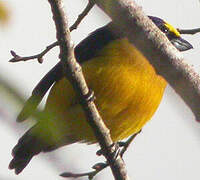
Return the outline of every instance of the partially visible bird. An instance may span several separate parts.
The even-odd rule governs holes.
[[[113,33],[111,29],[112,23],[109,24],[93,32],[75,48],[75,54],[76,58],[81,65],[88,85],[94,92],[96,97],[95,103],[105,123],[110,130],[111,136],[114,142],[121,140],[141,130],[145,123],[150,120],[160,103],[167,83],[161,76],[157,75],[154,69],[149,63],[147,59],[130,43],[127,38]],[[15,173],[18,174],[25,168],[33,156],[41,152],[46,152],[51,151],[62,146],[78,142],[97,143],[94,135],[86,120],[85,116],[78,99],[70,83],[63,77],[61,64],[59,62],[41,81],[39,85],[34,91],[33,95],[28,102],[18,117],[18,121],[24,120],[33,112],[43,96],[53,83],[56,82],[50,90],[44,111],[45,115],[30,129],[22,136],[12,151],[13,158],[9,166],[10,169],[15,169]],[[168,38],[177,49],[181,51],[185,51],[191,49],[192,45],[181,37],[179,32],[168,23],[157,17],[148,16]]]

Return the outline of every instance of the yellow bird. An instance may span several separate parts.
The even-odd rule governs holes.
[[[106,125],[110,130],[111,136],[114,142],[121,140],[141,130],[145,123],[150,120],[160,103],[167,83],[162,77],[157,74],[152,66],[144,56],[128,41],[126,37],[121,37],[113,33],[111,29],[112,23],[109,24],[95,31],[80,43],[75,49],[75,53],[77,60],[81,63],[83,72],[88,85],[94,92],[96,97],[95,103]],[[41,152],[47,152],[62,146],[78,142],[97,143],[94,135],[86,120],[83,110],[69,81],[63,78],[61,65],[59,62],[41,81],[34,91],[33,95],[28,101],[18,118],[19,122],[31,115],[42,98],[51,85],[56,81],[50,91],[44,111],[45,113],[37,123],[21,137],[17,144],[12,151],[13,158],[9,166],[10,169],[15,169],[15,173],[18,174],[25,168],[33,156]],[[181,51],[185,51],[193,47],[190,43],[181,38],[180,33],[168,23],[159,18],[150,16],[149,17],[168,38],[177,49]]]

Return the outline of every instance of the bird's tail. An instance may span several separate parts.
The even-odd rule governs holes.
[[[14,169],[16,174],[18,174],[22,172],[22,171],[28,164],[32,158],[34,156],[40,153],[41,152],[48,152],[56,149],[62,146],[74,143],[78,140],[74,139],[71,135],[64,134],[62,131],[58,131],[62,129],[61,128],[57,129],[53,126],[44,126],[47,128],[42,128],[41,124],[37,123],[37,124],[27,131],[19,140],[16,146],[13,148],[12,153],[13,158],[10,163],[9,165],[9,169]],[[52,128],[51,130],[48,128]]]
[[[10,170],[11,169],[15,169],[15,173],[18,174],[25,168],[32,158],[33,156],[38,154],[42,151],[47,147],[46,144],[45,144],[39,140],[37,136],[32,133],[33,129],[34,131],[35,126],[34,126],[23,135],[19,140],[16,146],[13,148],[12,153],[13,158],[9,165]]]
[[[19,174],[28,164],[32,158],[34,156],[40,153],[41,152],[48,152],[56,149],[62,146],[71,144],[77,142],[76,138],[72,135],[65,121],[64,122],[62,118],[56,118],[52,119],[52,117],[57,117],[54,114],[45,112],[46,113],[42,113],[40,118],[38,122],[21,137],[18,142],[16,146],[13,148],[12,153],[13,158],[10,163],[9,166],[10,169],[14,169],[16,174]]]

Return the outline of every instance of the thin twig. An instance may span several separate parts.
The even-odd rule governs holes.
[[[124,144],[123,142],[123,147],[121,151],[120,152],[121,157],[123,157],[124,154],[127,150],[130,145],[138,134],[141,133],[141,129],[140,131],[130,136],[126,142]]]
[[[92,99],[88,100],[88,96],[89,92],[90,92],[84,79],[81,67],[76,61],[74,54],[74,50],[73,46],[71,42],[70,32],[68,27],[67,20],[64,13],[62,4],[62,0],[47,0],[50,4],[53,15],[53,19],[55,23],[56,27],[57,39],[59,43],[60,53],[59,57],[63,65],[63,69],[66,75],[66,77],[71,83],[80,100],[80,104],[81,104],[86,115],[88,124],[90,125],[93,130],[95,136],[99,143],[101,148],[104,152],[104,156],[105,156],[112,170],[112,172],[116,180],[125,180],[129,179],[127,173],[124,162],[120,156],[116,158],[114,153],[115,151],[115,147],[110,147],[113,143],[108,129],[105,125],[100,116]]]
[[[110,165],[107,162],[103,163],[102,162],[100,163],[95,164],[92,168],[96,170],[84,173],[77,173],[65,172],[61,174],[60,175],[60,176],[68,178],[75,178],[87,176],[90,180],[94,177],[100,172],[104,169],[108,167]],[[127,141],[123,142],[118,142],[119,146],[120,146],[124,147],[118,152],[120,153],[116,155],[119,156],[123,157],[124,154],[127,150],[131,143],[135,138],[141,131],[140,129],[140,131],[136,133],[129,137]]]
[[[42,63],[43,61],[43,56],[48,53],[51,49],[59,45],[58,41],[55,42],[49,45],[40,53],[35,55],[23,57],[18,55],[17,53],[12,50],[10,52],[13,57],[13,58],[8,61],[10,62],[14,62],[27,61],[35,59],[37,59],[39,63]],[[78,17],[74,24],[70,27],[70,31],[72,31],[76,29],[77,29],[78,26],[84,18],[89,12],[93,7],[94,6],[94,2],[93,1],[89,1],[86,7],[83,11]]]
[[[12,50],[10,51],[12,56],[14,57],[10,60],[9,61],[9,62],[13,62],[26,61],[34,59],[37,59],[39,63],[42,63],[43,61],[43,56],[49,51],[56,46],[60,45],[57,43],[59,42],[55,42],[46,47],[46,49],[40,53],[32,56],[23,57],[18,55],[13,51]]]
[[[109,166],[108,163],[100,163],[96,164],[94,167],[93,165],[93,169],[94,169],[96,170],[85,173],[75,173],[67,172],[60,174],[61,177],[70,178],[75,178],[87,176],[89,180],[92,180],[98,173],[104,169]]]
[[[74,24],[70,27],[70,31],[72,31],[76,29],[77,29],[77,28],[80,23],[89,12],[93,7],[95,4],[93,1],[89,1],[86,7],[83,11],[78,17]]]
[[[179,29],[178,27],[177,31],[178,30],[180,34],[191,34],[192,35],[200,32],[200,28],[190,29]]]

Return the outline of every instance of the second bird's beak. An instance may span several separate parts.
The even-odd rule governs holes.
[[[176,37],[178,38],[174,38],[170,40],[173,45],[180,51],[185,51],[193,48],[193,46],[187,41],[180,37]]]

